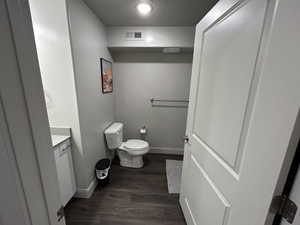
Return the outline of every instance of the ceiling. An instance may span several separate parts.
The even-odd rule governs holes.
[[[101,20],[106,26],[192,26],[199,22],[200,20],[218,0],[152,0],[153,4],[153,9],[150,15],[143,17],[137,13],[136,6],[139,0],[84,0],[89,7]]]

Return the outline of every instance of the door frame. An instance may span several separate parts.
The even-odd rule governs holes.
[[[9,201],[9,203],[1,206],[0,214],[0,224],[4,224],[3,220],[9,219],[9,223],[20,223],[21,221],[25,225],[31,225],[32,223],[27,202],[24,194],[23,185],[22,185],[16,159],[10,139],[11,139],[7,125],[6,118],[3,108],[2,96],[0,92],[0,162],[1,168],[0,175],[4,184],[1,189],[0,196],[1,200],[5,201]],[[11,218],[13,213],[13,218]],[[2,213],[5,215],[1,215]]]
[[[0,8],[3,14],[7,15],[7,19],[9,34],[2,39],[12,43],[14,51],[9,53],[1,52],[3,55],[12,53],[15,57],[15,62],[18,72],[17,79],[11,83],[13,89],[18,93],[22,103],[21,105],[13,106],[24,116],[13,118],[10,112],[14,108],[6,103],[13,101],[8,93],[5,103],[3,100],[3,106],[5,114],[11,116],[7,120],[8,132],[13,147],[12,151],[15,156],[19,174],[19,181],[22,185],[23,191],[32,225],[61,225],[65,224],[64,218],[58,222],[57,213],[61,206],[57,176],[55,167],[54,154],[52,151],[52,144],[48,119],[39,65],[36,48],[29,4],[28,0],[0,0],[3,7]],[[21,128],[31,138],[25,137],[20,137],[13,131],[19,127],[14,120],[29,125]],[[27,148],[21,149],[22,141],[28,143]],[[16,126],[12,130],[10,126]],[[4,99],[4,92],[2,96]]]

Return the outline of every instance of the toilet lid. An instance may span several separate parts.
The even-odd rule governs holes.
[[[148,147],[148,143],[146,141],[135,139],[132,139],[128,140],[124,143],[124,147],[128,149],[142,149]]]

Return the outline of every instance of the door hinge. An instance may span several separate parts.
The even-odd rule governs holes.
[[[285,219],[291,224],[293,223],[297,210],[297,205],[285,195],[280,195],[282,196],[275,196],[272,201],[271,205],[270,210],[272,213],[277,214],[281,216]]]
[[[62,219],[65,215],[64,211],[64,207],[62,205],[57,212],[57,215],[58,221],[61,221]]]

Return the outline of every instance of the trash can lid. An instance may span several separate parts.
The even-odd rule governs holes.
[[[104,158],[106,159],[102,159],[97,162],[96,166],[96,170],[104,170],[110,167],[110,159]]]

